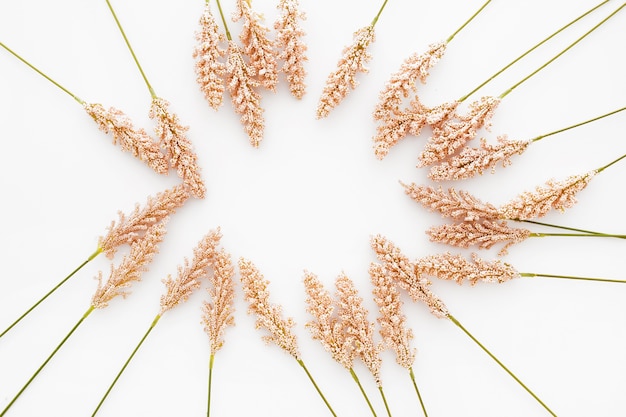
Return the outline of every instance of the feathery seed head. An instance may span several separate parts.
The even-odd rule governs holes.
[[[286,75],[292,95],[300,100],[305,93],[306,86],[304,82],[306,72],[304,69],[304,62],[308,61],[306,54],[307,47],[302,39],[305,34],[300,25],[299,20],[305,20],[305,14],[299,10],[299,5],[297,0],[280,0],[278,7],[281,12],[279,19],[275,22],[274,27],[277,32],[276,41],[276,45],[279,50],[278,58],[284,62],[280,70]]]
[[[175,307],[179,304],[187,300],[193,291],[200,287],[200,279],[204,277],[208,272],[208,268],[215,256],[221,238],[221,234],[219,228],[216,230],[212,230],[203,237],[194,250],[194,256],[191,263],[185,258],[183,266],[179,266],[177,278],[173,279],[170,275],[162,281],[166,287],[166,292],[161,298],[161,314]]]
[[[122,149],[131,153],[143,161],[156,172],[160,174],[167,174],[169,168],[166,156],[161,151],[158,144],[152,140],[143,128],[135,129],[130,119],[121,111],[111,106],[107,111],[101,104],[92,104],[86,103],[84,106],[85,111],[91,116],[98,125],[101,130],[107,134],[111,133],[113,137],[113,144],[119,143]]]
[[[208,290],[211,301],[203,303],[203,322],[205,330],[209,337],[211,349],[211,353],[214,354],[223,346],[223,335],[227,326],[234,325],[234,304],[235,290],[233,278],[234,274],[234,267],[232,263],[230,255],[222,249],[215,254],[211,264],[214,273],[210,276],[211,286]]]
[[[112,259],[118,247],[124,244],[131,244],[143,236],[147,229],[153,225],[160,222],[167,217],[171,215],[186,202],[189,197],[189,193],[184,185],[178,185],[157,194],[155,197],[149,196],[143,209],[137,204],[134,211],[128,216],[124,215],[121,211],[118,213],[119,219],[117,223],[114,220],[109,227],[107,234],[99,239],[98,247],[108,258]]]
[[[256,325],[257,329],[264,328],[270,333],[262,338],[268,343],[273,342],[292,356],[297,360],[300,360],[300,354],[297,345],[297,339],[291,328],[296,324],[292,318],[283,319],[281,305],[271,304],[269,297],[270,296],[268,288],[269,283],[258,270],[253,263],[241,257],[239,263],[239,267],[244,294],[244,297],[249,304],[249,314],[254,314],[256,317]]]
[[[355,77],[358,72],[368,73],[368,69],[364,65],[371,59],[371,55],[367,50],[368,46],[375,40],[374,26],[370,25],[360,29],[354,33],[354,40],[352,44],[344,49],[342,58],[338,62],[336,70],[330,74],[328,78],[317,107],[317,119],[324,118],[346,97],[350,90],[355,88],[358,84]]]
[[[460,286],[465,280],[469,281],[472,286],[481,281],[492,283],[502,283],[521,276],[511,265],[500,260],[488,261],[483,259],[472,253],[472,262],[461,255],[456,255],[446,252],[447,253],[432,255],[419,259],[416,263],[416,267],[423,273],[444,280],[456,281]]]
[[[152,260],[155,254],[158,253],[158,246],[162,241],[166,232],[165,225],[168,218],[164,218],[158,223],[150,226],[143,237],[133,242],[131,245],[130,253],[124,257],[121,263],[117,268],[111,267],[111,272],[107,281],[103,283],[101,271],[98,276],[98,287],[92,298],[92,306],[96,308],[105,308],[112,299],[118,296],[125,297],[128,293],[124,290],[129,287],[133,281],[139,281],[143,272],[147,271],[147,266]]]

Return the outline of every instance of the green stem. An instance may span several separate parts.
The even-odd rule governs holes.
[[[212,375],[214,360],[214,356],[213,352],[210,356],[209,366],[208,379],[208,391],[207,412],[207,417],[210,417],[211,403],[211,397],[212,379]]]
[[[538,43],[516,58],[504,67],[498,71],[478,86],[468,93],[459,99],[459,102],[463,102],[465,100],[470,96],[490,82],[506,70],[522,59],[536,49],[570,26],[594,11],[608,2],[610,0],[605,0],[599,4],[578,17],[556,31]]]
[[[144,72],[129,41],[119,20],[109,0],[106,0],[109,9],[118,27],[129,50],[140,72],[149,91],[151,96],[154,100],[157,97]]]
[[[0,414],[0,417],[4,416],[15,402],[27,388],[53,357],[63,345],[80,325],[91,313],[95,308],[94,306],[90,306],[80,319],[69,332],[62,340],[53,351],[35,372]]]
[[[451,35],[446,39],[445,43],[450,43],[457,34],[464,28],[491,2],[491,0],[487,0],[471,17],[467,20]]]
[[[353,368],[350,368],[349,371],[354,381],[355,381],[359,388],[370,410],[374,417],[377,417],[376,413],[364,389],[362,386],[358,377],[354,371]]]
[[[66,88],[60,84],[43,72],[22,57],[3,43],[0,41],[0,46],[2,47],[21,61],[53,84],[69,95],[75,100],[83,106],[85,102]]]
[[[216,0],[216,1],[221,19],[222,20],[226,35],[228,41],[232,41],[232,38],[230,33],[228,27],[223,11],[221,5],[220,0]]]
[[[122,367],[118,373],[93,412],[91,417],[95,416],[108,396],[114,386],[141,346],[148,336],[152,330],[156,325],[161,317],[161,315],[157,314],[154,319],[150,326]]]
[[[337,417],[336,413],[334,411],[327,400],[323,394],[312,376],[302,360],[298,359],[296,360],[303,369],[311,382],[314,386],[317,392],[320,396],[333,416]]]
[[[373,20],[371,24],[372,27],[374,27],[378,20],[380,16],[388,1],[389,0],[384,0],[384,2],[380,8],[377,14]]]
[[[521,222],[538,225],[555,228],[559,229],[568,230],[579,232],[586,234],[591,234],[600,236],[605,237],[624,238],[624,236],[592,231],[584,229],[575,228],[564,226],[557,225],[546,223],[530,220],[508,219],[514,221]]]
[[[97,250],[60,282],[41,298],[27,310],[18,318],[7,328],[0,334],[0,338],[8,332],[24,318],[49,296],[59,288],[75,274],[83,267],[89,262],[102,252],[102,248],[98,248]]]
[[[620,161],[626,157],[626,154],[623,155],[604,166],[596,170],[597,173],[599,173],[603,171],[613,165]]]
[[[501,99],[503,98],[524,82],[526,81],[546,67],[572,48],[590,34],[607,21],[616,14],[623,8],[626,6],[626,2],[599,23],[592,28],[572,43],[551,59],[527,76],[502,93],[499,97]]]
[[[388,404],[386,397],[383,390],[382,386],[379,386],[378,388],[384,403],[385,407],[388,417],[392,417]]]
[[[620,112],[626,110],[626,106],[621,108],[604,114],[582,122],[557,130],[538,136],[530,140],[531,142],[535,142],[547,137],[578,127],[604,118]]]
[[[626,235],[612,234],[599,234],[577,233],[531,233],[528,237],[603,237],[618,238],[622,238],[620,239],[626,238]]]
[[[486,353],[504,370],[523,388],[537,401],[543,406],[545,410],[549,412],[552,416],[556,417],[556,414],[535,394],[513,373],[499,360],[483,345],[466,329],[461,324],[455,317],[448,313],[448,318],[468,336]]]
[[[587,277],[573,276],[563,275],[545,274],[537,273],[520,273],[520,277],[544,277],[549,278],[568,279],[573,280],[594,281],[599,282],[622,283],[626,283],[626,280],[606,279],[607,278]]]
[[[414,388],[418,397],[423,413],[425,417],[428,417],[428,415],[421,395],[416,382],[412,366],[409,369],[409,374]]]

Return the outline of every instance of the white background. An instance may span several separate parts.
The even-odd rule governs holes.
[[[196,84],[191,53],[204,1],[139,0],[113,3],[153,87],[188,126],[208,188],[206,200],[190,200],[169,222],[168,233],[149,271],[128,296],[91,315],[11,409],[9,416],[89,416],[112,379],[157,312],[163,279],[180,265],[206,231],[221,226],[224,246],[233,256],[250,258],[271,282],[272,299],[294,318],[303,357],[339,416],[366,416],[369,412],[350,376],[308,334],[302,279],[305,268],[319,275],[329,288],[341,270],[355,280],[375,321],[367,269],[374,257],[368,237],[379,232],[395,242],[411,259],[450,249],[429,242],[424,230],[445,221],[407,198],[397,181],[429,183],[424,169],[414,168],[429,131],[401,142],[382,162],[375,159],[371,140],[376,128],[370,116],[384,83],[407,56],[449,36],[483,2],[454,0],[422,1],[390,0],[377,25],[369,74],[358,75],[360,86],[325,120],[315,120],[315,109],[326,78],[356,29],[369,24],[380,6],[380,0],[302,1],[309,58],[306,96],[300,102],[291,97],[283,81],[277,94],[263,93],[266,122],[265,137],[259,149],[252,149],[227,96],[219,113],[208,107]],[[120,210],[127,212],[151,195],[179,183],[175,172],[160,177],[127,153],[122,153],[70,97],[3,51],[0,55],[0,122],[2,138],[0,233],[0,325],[2,329],[96,249],[97,240]],[[433,282],[433,289],[464,325],[561,416],[617,416],[626,414],[626,329],[626,285],[535,278],[498,285],[459,286],[449,282]],[[147,115],[151,99],[103,0],[35,0],[0,4],[0,39],[84,100],[120,108],[148,131],[153,127]],[[505,132],[515,139],[527,139],[622,107],[626,96],[624,42],[625,10],[504,99],[496,113],[489,139]],[[418,353],[414,369],[430,416],[531,417],[549,414],[452,323],[431,316],[426,307],[404,300]],[[198,416],[206,414],[208,340],[200,323],[200,305],[208,297],[204,289],[162,318],[101,409],[100,416]],[[453,41],[419,94],[429,106],[461,97],[536,42],[595,5],[597,1],[533,0],[521,2],[495,1]],[[213,416],[323,416],[330,415],[295,361],[275,346],[265,346],[238,288],[236,326],[228,330],[214,365]],[[471,191],[484,200],[498,205],[552,177],[559,178],[597,168],[626,152],[623,133],[626,115],[622,114],[537,142],[510,167],[452,186]],[[0,408],[4,407],[90,304],[98,269],[108,273],[110,261],[100,256],[0,340]],[[624,242],[614,239],[535,238],[514,246],[504,259],[521,271],[624,278]],[[626,233],[623,212],[624,165],[616,165],[594,179],[570,211],[547,215],[544,221],[615,233]],[[484,95],[499,95],[620,5],[613,1],[545,46],[480,91]],[[392,352],[384,352],[382,379],[394,417],[422,414],[406,371],[395,364]],[[381,417],[385,411],[364,366],[355,366]],[[253,5],[271,25],[276,16],[275,1],[256,0]],[[495,258],[497,250],[479,252],[485,258]],[[234,36],[241,26],[230,22]],[[228,15],[234,2],[224,1]]]

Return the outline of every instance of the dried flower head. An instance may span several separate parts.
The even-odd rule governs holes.
[[[399,285],[402,289],[406,290],[414,301],[424,301],[433,314],[440,318],[447,317],[449,314],[447,309],[443,302],[432,293],[428,287],[431,285],[430,281],[420,273],[404,254],[391,241],[380,235],[376,235],[371,238],[370,243],[378,258],[382,263],[390,278]]]
[[[98,125],[101,130],[107,134],[111,133],[113,137],[113,144],[119,143],[122,149],[131,153],[143,161],[156,172],[160,174],[167,174],[169,168],[166,156],[161,151],[158,144],[152,140],[143,128],[135,129],[130,119],[121,111],[115,108],[111,107],[107,111],[101,104],[94,104],[84,103],[84,110],[91,116]]]
[[[237,21],[243,18],[243,25],[240,37],[245,53],[248,57],[250,66],[256,69],[256,76],[262,86],[274,92],[278,81],[277,53],[275,49],[274,41],[268,38],[269,28],[261,24],[261,16],[252,10],[250,0],[236,0],[236,9],[233,15],[233,21]]]
[[[490,144],[482,137],[480,148],[464,147],[459,154],[453,157],[448,161],[444,161],[439,165],[431,167],[429,174],[429,178],[435,181],[454,180],[458,180],[470,178],[482,173],[490,168],[493,174],[496,166],[499,162],[505,167],[511,164],[510,158],[516,154],[522,154],[532,142],[530,141],[518,141],[508,140],[504,135],[497,137],[498,144]]]
[[[92,306],[96,308],[105,308],[112,299],[118,296],[124,297],[128,294],[125,290],[135,281],[139,281],[143,272],[147,271],[147,266],[152,260],[155,254],[158,253],[158,246],[162,241],[166,232],[165,225],[168,218],[164,218],[160,222],[149,227],[145,234],[141,239],[134,241],[131,245],[130,253],[124,257],[120,265],[116,268],[112,267],[110,275],[107,281],[103,283],[102,276],[102,272],[99,272],[98,278],[98,287],[92,298]]]
[[[499,212],[503,218],[525,220],[542,217],[547,214],[550,210],[554,209],[562,211],[573,206],[577,201],[576,194],[585,188],[591,180],[597,174],[597,170],[593,170],[584,174],[571,176],[562,181],[551,180],[547,181],[545,186],[536,188],[534,192],[526,191],[508,203],[500,207]]]
[[[166,293],[162,296],[160,301],[162,314],[187,300],[193,291],[200,287],[200,279],[208,273],[208,268],[215,256],[221,238],[221,234],[219,228],[216,230],[212,230],[203,237],[193,251],[194,255],[191,264],[186,257],[183,266],[179,266],[177,278],[173,279],[170,274],[163,282],[166,287]]]
[[[379,308],[379,316],[377,320],[380,325],[380,333],[383,339],[384,344],[395,351],[397,363],[407,369],[411,368],[415,360],[416,350],[410,346],[410,342],[413,337],[411,329],[406,327],[406,318],[402,311],[402,303],[399,292],[395,284],[381,264],[371,263],[369,270],[371,280],[374,287],[373,291],[374,299]]]
[[[202,91],[210,106],[216,110],[223,104],[224,84],[224,79],[226,72],[226,64],[220,61],[226,54],[226,50],[220,47],[220,43],[225,41],[224,35],[220,32],[208,2],[207,2],[199,22],[200,26],[200,30],[196,32],[196,37],[197,43],[193,52],[193,57],[196,61],[195,70],[197,76],[196,80]]]
[[[112,259],[118,247],[124,244],[132,244],[142,237],[144,233],[153,225],[160,222],[172,214],[187,201],[189,197],[189,193],[184,185],[178,185],[157,194],[155,197],[149,196],[143,209],[137,204],[130,216],[126,216],[122,212],[118,212],[119,219],[118,222],[113,221],[109,227],[107,234],[99,239],[98,247],[108,258]]]
[[[484,126],[488,128],[488,123],[501,99],[490,97],[483,97],[478,101],[471,104],[467,115],[461,116],[456,120],[449,119],[434,128],[432,137],[428,141],[424,149],[419,157],[420,160],[418,166],[427,166],[446,159],[452,155],[469,141],[475,137],[478,130]]]
[[[334,314],[335,308],[333,300],[328,290],[326,290],[316,275],[305,271],[304,284],[307,295],[307,311],[312,315],[314,319],[305,325],[310,331],[314,340],[319,340],[325,349],[330,353],[334,360],[348,370],[353,367],[355,353],[353,347],[353,336],[346,334],[341,320]]]
[[[467,280],[473,286],[479,281],[491,283],[502,283],[521,276],[510,264],[497,260],[490,261],[482,259],[475,253],[471,254],[472,260],[470,261],[461,255],[456,255],[446,252],[446,253],[433,255],[422,258],[416,261],[416,268],[425,274],[441,279],[446,280],[455,281],[460,285]]]
[[[264,328],[270,333],[262,338],[268,343],[273,342],[292,356],[297,360],[300,360],[300,354],[298,349],[296,336],[291,329],[295,324],[292,318],[282,319],[282,306],[270,303],[268,287],[269,283],[258,270],[253,263],[241,257],[239,263],[239,267],[244,294],[244,298],[249,302],[249,314],[255,314],[256,318],[256,329]]]
[[[211,301],[204,302],[203,307],[203,315],[202,319],[205,330],[209,337],[211,349],[211,354],[215,354],[223,345],[223,335],[227,326],[234,325],[234,304],[235,290],[233,278],[234,274],[234,267],[231,261],[230,255],[221,248],[215,255],[211,262],[213,273],[210,277],[211,285],[208,290]]]
[[[416,82],[418,79],[424,84],[429,74],[429,70],[439,61],[445,52],[447,46],[447,42],[440,42],[429,45],[428,50],[421,54],[414,53],[405,60],[397,72],[393,74],[383,89],[379,94],[379,101],[373,113],[374,120],[380,120],[385,121],[395,113],[399,111],[403,98],[407,98],[411,93],[416,91]]]
[[[260,102],[261,98],[259,93],[254,89],[260,85],[254,78],[255,70],[245,62],[241,48],[233,41],[229,41],[228,51],[227,72],[227,87],[231,97],[234,110],[241,115],[241,122],[244,126],[244,129],[250,138],[250,142],[254,147],[258,147],[263,137],[264,125],[263,109]]]
[[[407,185],[401,183],[405,189],[405,193],[412,199],[430,210],[438,211],[443,217],[447,217],[468,222],[483,219],[489,219],[494,220],[499,218],[500,214],[497,208],[489,203],[484,203],[466,191],[457,191],[453,188],[444,191],[441,187],[436,189],[429,186],[415,184]]]
[[[155,130],[162,146],[167,152],[171,166],[176,169],[179,176],[190,190],[191,194],[200,199],[204,198],[206,191],[204,183],[201,177],[201,169],[197,162],[197,156],[194,151],[191,141],[185,136],[189,127],[181,125],[177,115],[169,111],[169,101],[157,97],[152,100],[149,117],[156,120],[157,124]]]
[[[409,108],[403,111],[395,110],[389,113],[387,118],[383,119],[383,123],[377,126],[377,133],[373,140],[375,144],[374,149],[377,158],[382,160],[388,153],[391,147],[395,145],[408,134],[419,135],[422,129],[426,124],[428,109],[422,105],[417,96],[410,104]]]
[[[484,220],[481,222],[464,222],[456,224],[448,224],[432,227],[425,232],[430,236],[431,241],[437,242],[464,248],[468,248],[475,245],[482,249],[488,249],[499,243],[505,242],[505,246],[500,250],[499,255],[503,255],[507,253],[507,249],[512,245],[521,242],[533,235],[529,230],[520,228],[512,228],[507,225],[506,221],[488,220]]]
[[[355,77],[358,72],[369,72],[365,65],[371,58],[370,54],[367,50],[368,47],[375,39],[374,25],[370,25],[360,29],[354,33],[354,39],[352,44],[344,49],[342,58],[338,62],[337,69],[328,76],[326,84],[319,101],[316,114],[318,119],[325,117],[346,97],[350,90],[355,88],[358,84]]]
[[[286,75],[292,95],[300,100],[305,93],[306,87],[304,81],[306,74],[304,67],[304,62],[308,61],[306,54],[307,47],[302,39],[305,34],[300,25],[299,20],[305,20],[305,14],[299,10],[298,0],[280,0],[277,7],[280,11],[280,18],[274,23],[274,28],[277,32],[276,40],[276,44],[279,49],[279,53],[278,58],[284,62],[280,70]]]
[[[374,334],[375,328],[374,324],[367,319],[368,312],[363,305],[363,300],[358,294],[358,292],[352,280],[342,273],[337,278],[335,283],[337,292],[337,296],[338,314],[341,319],[345,331],[352,339],[355,353],[364,363],[373,376],[378,387],[383,386],[380,377],[380,372],[382,361],[380,357],[381,345],[374,342]]]

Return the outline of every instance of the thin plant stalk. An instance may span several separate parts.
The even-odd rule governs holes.
[[[531,139],[530,142],[536,142],[542,139],[556,134],[561,133],[574,128],[596,121],[615,114],[620,112],[626,109],[626,107],[623,107],[604,114],[573,125],[568,126],[536,137]]]
[[[509,68],[539,47],[572,25],[602,6],[606,4],[610,0],[605,0],[576,18],[536,44],[495,73],[490,77],[458,100],[462,102],[479,90]]]
[[[133,49],[117,16],[109,0],[106,0],[107,5],[114,19],[133,58],[149,91],[152,98],[156,100],[157,96],[154,90],[149,82],[145,73],[141,66],[137,57]]]
[[[446,43],[450,43],[459,32],[464,28],[491,2],[491,0],[487,0],[471,17],[467,20],[454,32],[446,39]]]
[[[387,413],[388,417],[392,417],[388,404],[386,397],[383,390],[382,386],[379,386],[378,388],[382,399]]]
[[[108,396],[112,389],[137,352],[156,325],[161,317],[161,315],[157,314],[152,322],[150,326],[134,349],[110,385],[94,410],[91,417],[95,416]]]
[[[210,357],[209,364],[208,381],[208,385],[207,406],[207,417],[210,417],[211,403],[212,381],[212,376],[214,361],[214,354],[211,354]]]
[[[91,313],[95,308],[92,304],[87,310],[76,324],[72,328],[68,333],[61,341],[47,358],[39,367],[35,372],[18,392],[14,397],[8,404],[0,414],[0,417],[2,417],[8,412],[11,407],[28,387],[43,369],[60,349],[69,338],[83,322]]]
[[[520,275],[522,277],[543,277],[547,278],[568,279],[573,280],[594,281],[598,282],[619,283],[626,283],[626,280],[608,279],[607,278],[589,277],[574,276],[564,275],[546,274],[538,273],[526,273],[522,272]]]
[[[428,417],[428,414],[420,392],[417,385],[412,367],[410,367],[409,370],[409,375],[411,379],[414,388],[421,406],[424,416],[424,417]]]
[[[377,14],[373,20],[372,21],[371,26],[374,27],[378,20],[388,1],[389,0],[384,0],[384,1]]]
[[[590,231],[590,230],[576,228],[558,225],[530,220],[512,219],[508,219],[517,222],[522,222],[532,224],[554,228],[579,232],[586,234],[591,234],[600,236],[604,237],[621,238],[621,239],[625,238],[624,235],[619,235],[609,234],[601,232]]]
[[[355,381],[359,388],[371,412],[374,417],[378,417],[363,387],[360,382],[359,378],[358,377],[354,371],[353,368],[350,368],[349,371],[354,381]]]
[[[81,105],[87,104],[81,99],[59,83],[40,70],[21,56],[1,42],[0,41],[0,46],[2,47],[17,58],[36,72],[52,83],[60,89],[69,95]]]
[[[511,371],[495,356],[481,343],[463,326],[461,324],[455,317],[448,313],[448,318],[459,328],[468,336],[504,370],[542,406],[545,410],[549,412],[552,416],[557,417],[555,413],[529,388]]]
[[[298,363],[303,369],[307,375],[309,379],[324,402],[331,413],[334,417],[338,417],[334,411],[329,403],[323,394],[312,376],[302,360],[300,359],[296,361],[298,362]]]
[[[626,3],[623,3],[622,5],[601,21],[573,42],[559,53],[528,75],[498,96],[501,100],[502,99],[523,83],[539,72],[553,62],[572,48],[590,34],[611,18],[615,15],[625,7],[626,7]]]
[[[621,239],[626,238],[626,235],[620,234],[601,234],[579,233],[546,233],[534,232],[530,233],[529,237],[604,237],[619,238]]]
[[[216,1],[221,19],[223,24],[226,35],[226,37],[228,41],[232,41],[232,38],[230,32],[228,28],[227,22],[224,15],[221,5],[220,0],[216,0]]]
[[[0,338],[7,333],[16,325],[38,306],[53,293],[63,285],[67,281],[88,263],[101,253],[103,249],[99,248],[98,249],[61,281],[34,304],[19,317],[0,334]]]

